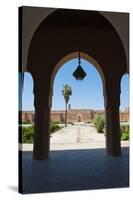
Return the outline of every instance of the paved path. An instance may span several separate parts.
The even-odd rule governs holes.
[[[104,134],[100,133],[97,133],[97,132],[94,127],[93,127],[90,125],[76,124],[78,125],[74,125],[63,128],[53,134],[52,135],[50,139],[50,150],[57,150],[76,149],[88,149],[101,148],[105,148],[105,138]],[[23,146],[23,150],[26,151],[34,150],[33,149],[33,145],[29,144],[24,144]],[[128,146],[129,146],[129,142],[127,141],[122,141],[121,143],[123,147]]]
[[[65,128],[64,128],[57,132],[53,134],[52,133],[51,142],[51,148],[52,150],[59,149],[72,149],[85,148],[98,147],[100,146],[104,147],[105,145],[105,138],[104,134],[98,134],[94,128],[89,125],[72,125],[74,126],[69,126]]]

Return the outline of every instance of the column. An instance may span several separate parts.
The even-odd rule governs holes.
[[[119,106],[117,105],[110,105],[106,107],[106,144],[107,152],[108,154],[113,156],[117,156],[121,155],[121,151],[120,138],[120,129],[119,112]]]
[[[49,99],[49,87],[46,87],[46,86],[45,82],[37,81],[37,83],[35,83],[34,92],[34,96],[35,114],[35,128],[34,139],[33,158],[35,160],[43,160],[48,159],[49,153],[50,134],[49,133],[50,114]]]
[[[120,134],[120,119],[119,114],[120,96],[120,88],[118,79],[117,81],[112,82],[111,81],[109,85],[108,83],[106,87],[108,87],[106,91],[105,104],[106,122],[106,147],[108,155],[116,156],[120,156],[121,154]]]

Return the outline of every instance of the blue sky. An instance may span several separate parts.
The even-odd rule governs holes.
[[[72,96],[70,96],[69,104],[71,104],[71,108],[75,108],[96,109],[104,109],[104,102],[103,95],[102,82],[99,74],[95,67],[90,63],[87,61],[83,59],[81,59],[81,64],[87,75],[83,81],[76,81],[74,77],[72,75],[73,72],[76,68],[78,64],[78,59],[74,59],[67,62],[63,65],[62,66],[55,76],[53,92],[52,105],[52,110],[57,110],[64,109],[65,107],[64,97],[62,96],[61,92],[63,85],[68,84],[71,86],[72,90]],[[25,73],[24,84],[23,96],[22,101],[22,106],[23,110],[34,110],[33,101],[34,101],[33,90],[33,81],[31,76],[29,73]],[[123,109],[129,106],[129,79],[128,75],[124,75],[121,82],[121,104],[120,109]]]

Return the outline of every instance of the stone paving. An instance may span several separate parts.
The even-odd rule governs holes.
[[[75,149],[82,148],[80,149],[95,147],[99,148],[100,147],[105,147],[105,138],[104,134],[98,134],[95,129],[90,125],[86,125],[80,124],[78,125],[74,125],[66,127],[57,132],[53,134],[50,141],[51,143],[50,149],[52,150],[69,149]]]

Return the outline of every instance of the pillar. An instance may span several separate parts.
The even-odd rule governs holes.
[[[38,79],[39,80],[35,81],[34,90],[34,97],[35,115],[35,127],[34,138],[33,155],[33,159],[36,160],[43,160],[48,159],[49,153],[50,134],[49,133],[50,114],[49,99],[49,86],[48,88],[45,82]]]
[[[114,82],[109,81],[111,82],[105,86],[107,87],[106,90],[105,104],[106,122],[106,144],[107,154],[109,155],[116,156],[120,156],[121,154],[120,134],[120,119],[119,115],[120,97],[120,84],[119,80],[113,80]]]

